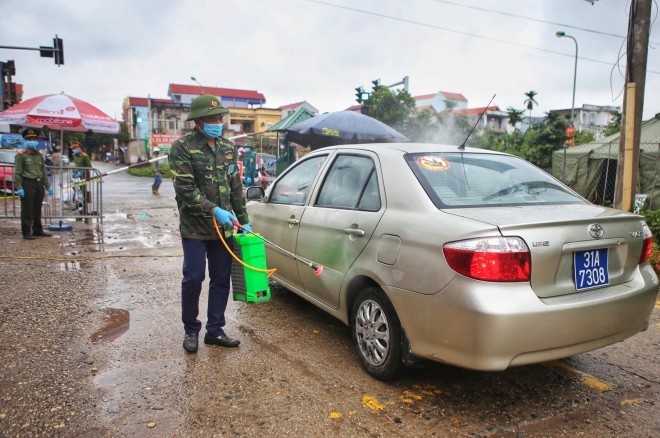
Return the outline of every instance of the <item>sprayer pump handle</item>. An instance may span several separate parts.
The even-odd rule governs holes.
[[[242,228],[240,224],[238,222],[231,220],[231,223],[235,226],[241,228]]]

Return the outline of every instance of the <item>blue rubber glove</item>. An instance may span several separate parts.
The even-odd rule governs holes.
[[[18,189],[17,191],[17,195],[21,198],[23,198],[25,196],[25,192],[24,189]]]
[[[247,223],[241,225],[242,229],[242,236],[245,237],[248,233],[248,232],[252,233],[253,230],[252,229],[249,223]]]
[[[273,160],[269,162],[268,165],[268,166],[272,166],[276,164],[277,162],[277,160]]]
[[[237,218],[227,211],[216,206],[212,213],[219,224],[229,227],[233,227],[232,220],[238,222]]]
[[[47,192],[49,196],[53,196],[53,192],[52,188],[48,188],[47,191]]]

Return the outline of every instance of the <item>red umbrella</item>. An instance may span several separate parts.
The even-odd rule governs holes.
[[[84,132],[91,130],[98,133],[119,133],[120,129],[119,123],[92,105],[79,99],[61,93],[36,97],[20,103],[0,113],[0,123],[27,126],[40,128],[45,126],[51,129]]]

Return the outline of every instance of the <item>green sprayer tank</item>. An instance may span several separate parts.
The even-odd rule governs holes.
[[[231,273],[233,297],[234,301],[241,301],[249,303],[257,303],[270,300],[271,294],[269,286],[268,273],[256,271],[233,260]],[[265,245],[263,241],[257,237],[249,234],[245,236],[238,234],[234,236],[235,244],[233,253],[247,265],[260,269],[267,269],[265,249]]]

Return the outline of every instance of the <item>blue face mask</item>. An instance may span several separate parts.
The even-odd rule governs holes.
[[[78,155],[80,151],[78,149],[74,149],[72,150],[74,155]]]
[[[220,136],[222,132],[223,127],[223,123],[219,123],[221,124],[204,124],[203,123],[204,127],[202,131],[207,137],[212,138],[216,138]]]
[[[38,144],[38,141],[30,140],[32,141],[26,141],[26,144],[28,148],[37,148]]]

